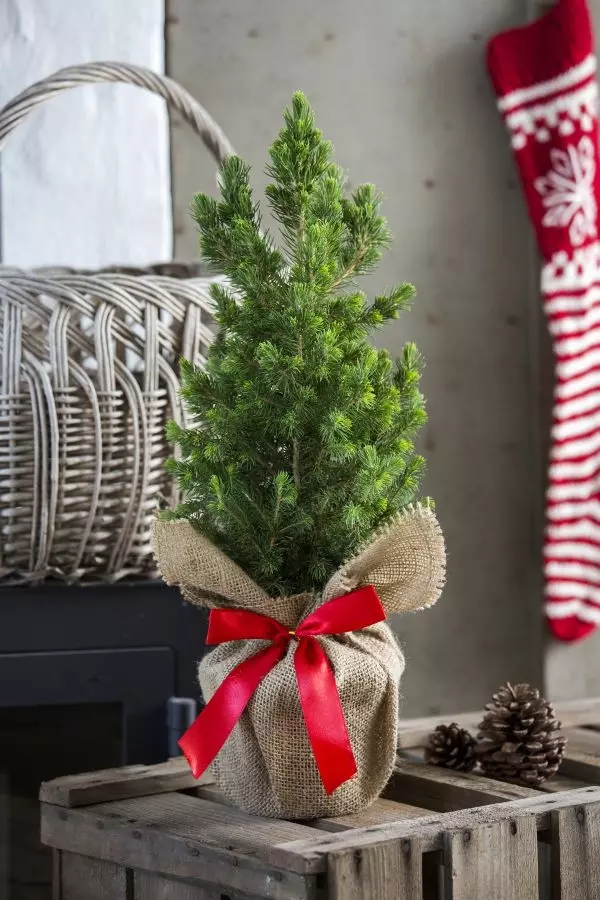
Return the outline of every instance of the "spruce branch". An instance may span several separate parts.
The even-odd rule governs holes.
[[[292,443],[293,449],[293,475],[294,483],[298,491],[300,490],[300,456],[299,441],[295,438]]]
[[[166,436],[178,447],[178,456],[167,464],[184,493],[184,503],[167,515],[187,518],[252,576],[271,595],[319,590],[329,575],[415,497],[425,462],[415,451],[413,437],[426,419],[419,381],[422,360],[414,344],[406,344],[395,366],[386,351],[371,347],[368,335],[409,308],[415,289],[404,283],[369,300],[351,285],[357,277],[373,269],[391,240],[378,193],[371,185],[360,185],[349,197],[344,193],[345,175],[333,161],[333,149],[316,126],[312,110],[303,94],[296,94],[284,116],[284,125],[271,148],[266,197],[281,237],[281,247],[264,228],[259,207],[251,192],[249,166],[237,157],[229,157],[220,176],[220,199],[198,194],[191,205],[205,260],[229,281],[213,284],[211,291],[218,331],[203,368],[181,362],[182,397],[189,417],[187,426],[170,423]]]

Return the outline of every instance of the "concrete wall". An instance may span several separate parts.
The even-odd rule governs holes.
[[[374,181],[386,196],[385,209],[397,240],[370,284],[372,291],[409,278],[420,291],[414,310],[378,340],[396,354],[405,340],[416,339],[429,361],[423,384],[431,415],[421,443],[430,465],[425,490],[436,498],[449,549],[449,581],[444,597],[436,609],[395,622],[409,660],[404,686],[406,715],[432,714],[476,707],[505,679],[542,682],[556,699],[600,693],[600,634],[575,648],[546,644],[542,619],[538,554],[551,363],[536,295],[536,271],[529,230],[504,130],[497,115],[482,61],[485,39],[497,30],[523,21],[527,13],[525,0],[430,0],[402,4],[390,0],[281,3],[273,0],[250,4],[239,0],[167,0],[167,69],[206,105],[254,168],[256,187],[262,189],[267,147],[280,126],[280,113],[297,87],[306,91],[353,182]],[[81,88],[47,104],[10,138],[0,161],[1,259],[12,264],[66,263],[92,267],[116,261],[140,263],[169,257],[171,237],[167,121],[162,103],[133,88]],[[6,0],[0,7],[0,104],[34,80],[72,62],[102,58],[131,60],[161,71],[164,56],[162,0],[87,0],[79,5],[68,0]],[[178,258],[196,258],[196,237],[186,209],[195,190],[215,190],[215,167],[195,136],[174,120],[172,132],[175,251]]]
[[[429,362],[424,381],[430,416],[422,444],[430,466],[425,489],[436,498],[449,549],[449,582],[444,597],[434,610],[395,622],[409,660],[404,685],[406,715],[479,707],[503,679],[541,681],[543,635],[535,542],[539,524],[539,450],[532,425],[532,376],[538,362],[531,359],[531,248],[526,217],[503,127],[498,118],[483,63],[484,41],[496,30],[523,21],[526,11],[523,0],[400,3],[389,0],[282,3],[277,0],[249,4],[240,0],[169,0],[167,26],[169,69],[217,118],[240,153],[253,163],[256,187],[262,189],[267,147],[279,128],[281,112],[296,88],[305,90],[317,111],[320,125],[336,146],[338,161],[349,170],[351,182],[374,181],[383,192],[396,243],[370,284],[373,290],[406,279],[415,282],[420,292],[414,311],[381,335],[380,342],[396,353],[406,339],[416,339]],[[173,148],[174,219],[177,256],[196,257],[196,238],[186,210],[194,190],[214,190],[214,168],[186,130],[175,128]]]
[[[168,119],[163,101],[133,87],[106,86],[78,88],[44,104],[8,139],[0,162],[2,221],[1,259],[6,263],[25,266],[60,263],[93,268],[112,263],[142,263],[170,258],[172,239],[170,196]],[[164,0],[51,0],[1,0],[0,7],[0,106],[33,82],[66,65],[104,59],[139,63],[160,72],[164,70]]]

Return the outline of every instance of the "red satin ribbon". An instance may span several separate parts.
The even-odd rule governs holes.
[[[332,666],[316,635],[337,634],[359,630],[385,620],[385,613],[375,590],[371,584],[328,601],[304,619],[294,630],[290,630],[274,619],[248,610],[220,609],[211,611],[206,644],[218,644],[234,640],[265,639],[272,643],[240,664],[226,677],[196,720],[179,741],[179,746],[187,758],[196,779],[204,772],[222,748],[262,679],[285,656],[290,640],[295,640],[294,664],[303,716],[317,767],[326,792],[330,794],[356,774],[357,768],[346,725]]]

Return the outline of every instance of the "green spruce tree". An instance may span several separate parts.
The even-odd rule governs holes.
[[[421,358],[414,344],[407,344],[394,368],[387,351],[373,349],[366,336],[408,307],[415,289],[406,283],[370,301],[355,286],[356,277],[372,270],[391,239],[385,219],[380,215],[380,197],[371,185],[362,185],[346,198],[342,170],[332,162],[332,146],[315,126],[314,115],[305,97],[298,92],[284,115],[285,125],[271,148],[266,197],[282,236],[278,246],[261,225],[261,216],[249,185],[249,166],[232,155],[222,170],[219,201],[200,193],[194,199],[192,212],[199,229],[202,255],[215,270],[228,276],[228,286],[213,285],[212,294],[220,331],[209,352],[205,370],[182,361],[182,394],[194,427],[168,426],[168,439],[180,447],[180,457],[167,463],[186,499],[171,515],[187,518],[272,595],[319,591],[328,577],[382,525],[393,518],[415,496],[425,463],[414,451],[413,437],[426,418],[419,382]]]

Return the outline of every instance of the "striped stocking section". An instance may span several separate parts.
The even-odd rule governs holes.
[[[600,251],[597,201],[600,196],[596,72],[591,21],[585,0],[561,0],[538,21],[493,37],[488,48],[488,64],[502,116],[509,130],[526,200],[543,260],[541,290],[554,348],[555,380],[552,439],[546,507],[546,529],[544,545],[545,609],[551,631],[560,640],[573,641],[588,635],[600,622]]]

